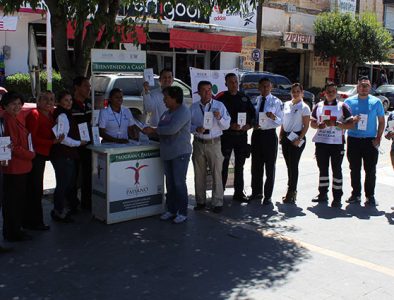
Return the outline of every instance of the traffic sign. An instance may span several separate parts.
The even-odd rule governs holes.
[[[252,60],[256,62],[260,62],[261,58],[261,50],[257,48],[255,48],[252,52],[251,54]]]

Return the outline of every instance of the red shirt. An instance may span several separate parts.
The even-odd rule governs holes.
[[[55,137],[52,131],[52,128],[55,124],[51,113],[47,116],[36,109],[33,109],[30,113],[26,118],[26,127],[32,135],[32,139],[33,145],[35,152],[41,155],[45,156],[49,156],[50,151],[53,144]]]
[[[35,156],[34,152],[29,151],[28,140],[28,131],[22,123],[15,117],[11,115],[4,111],[4,126],[5,132],[4,136],[10,136],[12,144],[12,150],[11,159],[8,163],[8,166],[3,166],[2,169],[4,173],[9,174],[25,174],[30,172],[32,167],[32,161]]]

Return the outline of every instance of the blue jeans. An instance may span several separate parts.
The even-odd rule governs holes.
[[[167,191],[166,200],[167,208],[170,213],[177,214],[177,213],[186,216],[187,214],[188,198],[188,194],[186,182],[186,176],[190,159],[190,154],[184,154],[171,160],[163,160],[164,167],[164,171],[166,178],[166,185]]]
[[[56,158],[51,161],[53,165],[55,172],[56,182],[56,186],[54,194],[54,208],[57,212],[61,214],[66,206],[66,202],[67,196],[73,188],[73,184],[75,184],[75,178],[76,174],[75,161],[74,159],[66,158]]]

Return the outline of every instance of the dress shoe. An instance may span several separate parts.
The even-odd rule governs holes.
[[[194,208],[195,211],[205,210],[206,206],[206,204],[197,203],[195,207]]]
[[[263,198],[262,194],[251,194],[248,198],[249,201],[256,200],[261,200]]]
[[[263,205],[272,205],[272,199],[270,198],[264,197],[264,200],[262,202]]]
[[[342,207],[341,200],[335,199],[331,202],[331,207],[334,208],[340,208]]]
[[[69,214],[65,214],[64,216],[60,215],[56,212],[53,209],[51,212],[51,218],[55,221],[61,223],[70,223],[74,222],[74,221]]]
[[[218,213],[222,212],[223,208],[222,206],[215,206],[212,208],[212,212],[214,213]]]
[[[373,207],[377,206],[377,201],[376,203],[375,197],[368,197],[365,203],[364,204],[365,206],[369,206]]]
[[[8,236],[4,236],[4,239],[9,242],[13,242],[26,241],[32,240],[32,237],[30,235],[23,231],[20,231],[20,232],[14,235]]]
[[[45,231],[50,229],[50,226],[45,224],[37,224],[35,225],[28,225],[22,226],[26,229],[37,231]]]
[[[282,197],[282,202],[286,204],[294,204],[296,202],[296,198],[297,192],[290,192],[288,191],[286,195],[287,196]]]
[[[0,246],[0,254],[4,253],[8,253],[13,251],[14,249],[12,248]]]
[[[233,201],[246,202],[250,201],[249,200],[249,199],[245,194],[241,193],[239,194],[234,194],[233,197]]]
[[[327,194],[320,194],[318,195],[312,199],[312,202],[317,202],[319,203],[328,202],[328,198]]]
[[[359,196],[353,196],[352,194],[352,196],[348,198],[349,199],[345,201],[350,204],[354,204],[361,203],[361,197]]]

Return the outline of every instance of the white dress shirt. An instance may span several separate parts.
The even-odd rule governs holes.
[[[149,119],[148,121],[149,125],[153,127],[157,127],[158,124],[162,115],[167,109],[163,101],[164,97],[162,90],[159,86],[159,88],[153,90],[146,93],[145,91],[142,92],[144,112],[145,114],[149,115]]]
[[[281,100],[271,94],[270,94],[266,96],[266,99],[264,107],[264,112],[271,112],[276,116],[276,120],[275,121],[271,119],[266,120],[261,128],[262,130],[273,129],[278,127],[282,125],[283,113],[283,104]],[[259,116],[260,108],[262,100],[262,96],[258,96],[257,99],[255,108],[256,110],[256,120],[259,120]]]
[[[190,108],[191,112],[191,133],[197,137],[201,139],[211,139],[219,137],[223,134],[223,130],[229,129],[230,125],[231,118],[226,108],[222,102],[212,99],[205,106],[199,101],[192,104]],[[204,112],[214,112],[219,110],[221,117],[219,120],[213,117],[213,125],[208,134],[204,134],[196,132],[197,127],[203,127],[204,117]]]

